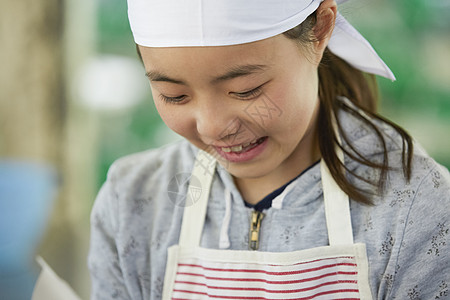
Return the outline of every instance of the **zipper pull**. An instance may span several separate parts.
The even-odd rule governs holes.
[[[253,210],[252,213],[250,225],[249,240],[249,248],[252,250],[258,250],[259,246],[259,237],[261,222],[265,214],[259,211]]]

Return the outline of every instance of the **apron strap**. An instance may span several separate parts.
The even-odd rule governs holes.
[[[346,245],[353,244],[353,234],[351,220],[349,200],[348,195],[343,192],[333,178],[326,164],[322,158],[320,165],[321,169],[321,174],[326,220],[330,246],[341,245]],[[340,161],[344,164],[344,155],[342,149],[338,146],[336,146],[336,153]],[[340,138],[335,118],[333,118],[332,122],[339,145],[342,144]]]
[[[326,221],[330,246],[353,244],[353,237],[350,212],[349,201],[348,196],[339,187],[333,179],[331,173],[322,159],[321,164],[321,169],[323,192],[325,207]]]
[[[183,216],[180,235],[179,244],[181,246],[191,248],[200,246],[200,242],[206,215],[207,205],[213,177],[214,177],[216,162],[215,158],[203,151],[199,149],[195,162],[191,177],[196,178],[201,185],[200,189],[196,186],[192,185],[192,179],[190,182],[187,195],[186,203],[192,204],[188,206],[185,206]]]

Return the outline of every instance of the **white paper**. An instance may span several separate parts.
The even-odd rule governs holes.
[[[62,300],[60,299],[69,300],[81,300],[75,293],[70,286],[55,273],[42,258],[38,256],[36,259],[38,263],[42,269],[39,276],[34,289],[32,297],[32,300]]]

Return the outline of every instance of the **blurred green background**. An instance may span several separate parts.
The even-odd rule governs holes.
[[[2,158],[42,161],[56,167],[60,174],[59,196],[55,204],[46,235],[37,250],[62,277],[86,300],[89,296],[89,276],[85,265],[89,244],[89,214],[96,195],[112,162],[123,155],[159,146],[179,138],[164,126],[155,109],[143,68],[138,59],[128,23],[126,0],[68,0],[24,1],[4,0],[0,5],[0,35],[1,41],[0,64],[4,69],[0,76],[0,154]],[[450,168],[450,0],[351,0],[339,9],[370,42],[396,75],[396,83],[380,77],[379,82],[382,94],[380,112],[409,131],[438,162]],[[39,17],[30,15],[39,12]]]

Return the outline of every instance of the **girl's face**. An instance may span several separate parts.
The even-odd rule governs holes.
[[[294,41],[288,39],[282,35],[260,41],[246,44],[228,46],[156,48],[140,47],[142,58],[149,78],[156,107],[164,122],[174,131],[184,137],[197,147],[211,153],[236,179],[265,178],[292,178],[320,157],[316,137],[316,126],[319,103],[317,69],[320,54],[310,53],[306,56]]]

